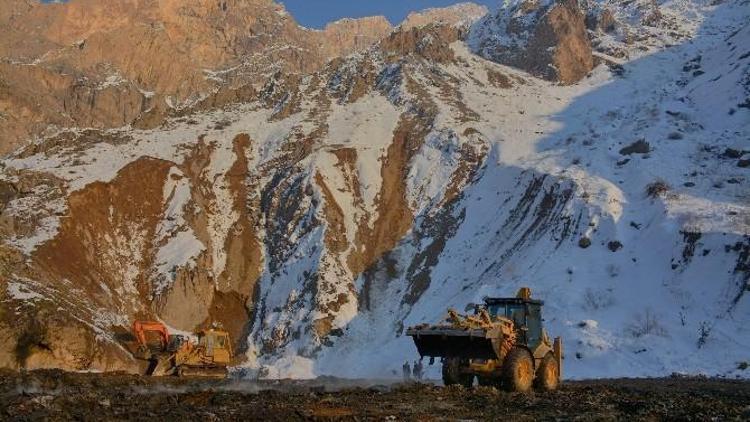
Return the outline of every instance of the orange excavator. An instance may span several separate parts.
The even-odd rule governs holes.
[[[133,325],[133,335],[136,340],[136,347],[134,355],[137,359],[147,360],[149,364],[145,374],[151,376],[166,376],[164,375],[227,377],[227,368],[233,357],[231,342],[228,332],[215,328],[204,329],[194,333],[195,340],[179,334],[170,334],[166,326],[162,322],[148,321],[135,321]]]
[[[132,332],[136,340],[137,349],[134,353],[138,359],[150,359],[153,354],[167,350],[170,340],[170,335],[165,325],[161,322],[147,321],[134,321]],[[158,344],[154,345],[153,337],[156,337]]]

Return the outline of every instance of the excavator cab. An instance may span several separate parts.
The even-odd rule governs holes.
[[[168,344],[166,350],[171,353],[177,352],[183,348],[189,342],[188,338],[182,335],[170,335]]]
[[[133,334],[136,340],[136,347],[135,356],[141,359],[148,359],[154,354],[160,353],[166,350],[170,342],[170,336],[166,327],[163,323],[152,321],[135,321],[133,325]]]

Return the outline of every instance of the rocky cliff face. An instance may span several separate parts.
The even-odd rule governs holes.
[[[319,43],[323,55],[328,59],[341,56],[356,51],[361,51],[373,45],[393,30],[392,26],[385,17],[378,16],[358,19],[344,19],[328,24],[321,33],[322,39]]]
[[[103,3],[99,1],[77,0],[62,4],[47,4],[14,1],[1,6],[0,21],[4,34],[0,47],[0,77],[0,136],[7,140],[0,146],[0,153],[7,153],[31,136],[67,127],[117,127],[144,120],[152,126],[171,113],[190,107],[221,90],[225,100],[247,99],[248,85],[257,88],[266,75],[279,71],[289,74],[315,71],[331,58],[365,48],[391,31],[390,25],[383,18],[344,21],[329,25],[323,32],[300,28],[281,6],[269,0],[189,1],[125,1]]]
[[[432,24],[438,24],[450,26],[463,26],[467,27],[473,24],[489,12],[487,7],[478,5],[473,3],[460,3],[449,7],[428,9],[423,11],[415,12],[410,13],[400,26],[407,29],[426,26]]]
[[[529,1],[512,2],[509,7],[501,8],[496,14],[487,16],[473,30],[470,43],[473,49],[484,57],[500,63],[518,67],[542,78],[567,84],[575,83],[587,74],[593,67],[590,42],[586,29],[583,12],[577,1]]]
[[[306,74],[317,70],[330,59],[365,49],[389,34],[394,29],[384,17],[340,20],[319,31],[299,27],[282,6],[270,0],[186,1],[121,1],[105,3],[92,0],[76,0],[61,4],[42,4],[36,1],[14,0],[0,5],[0,21],[4,34],[0,47],[0,133],[4,140],[0,147],[0,154],[8,153],[32,137],[70,127],[110,128],[131,124],[141,127],[153,127],[169,116],[197,107],[204,108],[207,100],[212,108],[238,101],[249,101],[267,76],[280,71],[286,74]],[[480,16],[484,8],[465,4],[443,12],[439,9],[411,16],[406,25],[413,27],[435,21],[467,25]]]
[[[311,72],[277,69],[255,84],[219,89],[188,108],[146,112],[139,127],[67,130],[38,139],[0,160],[0,365],[33,368],[52,366],[75,370],[136,370],[125,346],[129,325],[138,318],[159,318],[175,329],[189,331],[214,321],[228,328],[240,354],[237,364],[248,374],[275,377],[308,377],[323,374],[372,377],[387,376],[415,352],[403,327],[440,318],[445,308],[479,301],[483,295],[508,295],[524,284],[546,301],[549,330],[566,338],[568,373],[577,376],[653,375],[681,371],[732,374],[746,349],[736,340],[747,337],[749,228],[746,180],[748,113],[744,105],[750,58],[742,49],[749,37],[741,3],[682,10],[680,4],[660,8],[664,26],[644,26],[624,17],[637,12],[605,4],[619,22],[615,30],[588,33],[603,64],[577,84],[562,86],[474,54],[461,25],[401,26],[364,51],[331,60]],[[560,26],[552,5],[539,15],[556,35]],[[662,44],[678,37],[692,37],[693,42],[663,51]],[[701,100],[710,91],[726,93],[718,104]],[[205,3],[204,17],[223,12],[224,6]],[[361,32],[376,34],[382,21],[376,19]],[[692,26],[694,12],[706,17],[702,28]],[[479,35],[488,22],[482,19],[469,32]],[[277,11],[268,1],[252,6]],[[270,48],[269,39],[251,48]]]

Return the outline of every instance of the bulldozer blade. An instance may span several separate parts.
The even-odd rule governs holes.
[[[155,377],[171,375],[174,370],[173,366],[171,362],[171,355],[166,357],[162,357],[154,358],[149,362],[149,366],[146,372],[146,375]]]
[[[411,330],[406,334],[412,336],[420,356],[448,358],[489,359],[496,359],[497,355],[493,347],[492,339],[485,336],[483,331],[479,330]]]
[[[177,374],[182,377],[194,377],[215,378],[222,379],[228,377],[228,369],[225,367],[192,367],[184,365],[177,369]]]

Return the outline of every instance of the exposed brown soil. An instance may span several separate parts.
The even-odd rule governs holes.
[[[487,78],[490,83],[493,86],[497,88],[509,89],[513,87],[513,84],[510,78],[505,74],[495,70],[487,68],[486,70],[487,74]]]
[[[364,420],[610,420],[742,420],[750,417],[750,382],[694,378],[630,379],[568,382],[554,393],[513,394],[486,387],[469,389],[418,384],[403,385],[374,382],[333,380],[263,382],[211,381],[191,379],[157,379],[124,375],[75,374],[56,371],[32,372],[20,374],[7,371],[0,374],[0,417],[15,420]]]
[[[257,204],[248,204],[249,188],[247,181],[249,173],[249,166],[246,152],[252,149],[252,141],[248,135],[240,134],[234,140],[235,162],[226,175],[233,198],[233,205],[238,218],[230,230],[225,241],[224,250],[227,254],[226,268],[219,281],[219,290],[225,294],[220,297],[215,296],[211,316],[212,321],[219,321],[229,327],[235,326],[238,330],[230,330],[233,339],[238,339],[249,317],[245,304],[254,296],[262,264],[261,246],[255,228],[259,217]],[[234,312],[227,312],[230,308]],[[213,322],[206,320],[206,324]]]
[[[403,115],[395,132],[393,141],[387,150],[381,169],[382,185],[376,201],[378,205],[378,217],[371,229],[364,221],[360,224],[355,241],[358,246],[357,250],[349,256],[348,263],[353,273],[358,274],[374,263],[387,252],[394,248],[411,226],[413,219],[413,214],[406,199],[406,177],[409,171],[408,165],[411,159],[419,149],[427,134],[427,128],[414,119]]]
[[[320,188],[325,199],[324,212],[330,229],[326,231],[325,242],[327,247],[334,253],[340,253],[346,250],[348,246],[348,242],[346,238],[346,230],[344,224],[344,212],[335,200],[333,194],[320,173],[316,173],[315,177],[315,181]]]
[[[123,297],[127,293],[133,294],[138,280],[127,280],[124,269],[148,264],[142,261],[149,259],[147,239],[152,237],[162,210],[161,200],[163,185],[171,164],[166,161],[142,157],[123,168],[111,183],[95,182],[72,194],[68,200],[68,218],[63,219],[57,236],[37,250],[35,257],[44,269],[63,278],[80,280],[76,284],[104,302],[110,299],[103,294],[102,282],[114,291],[120,286],[133,286],[119,296]],[[119,250],[118,256],[108,256],[106,251]]]

